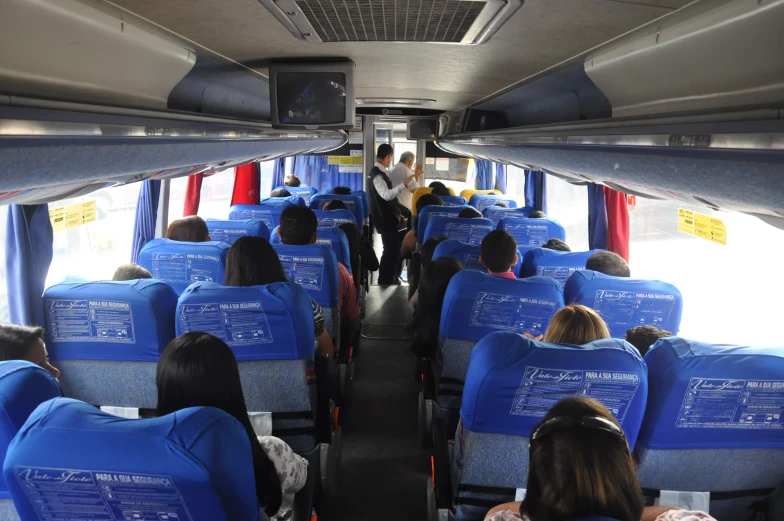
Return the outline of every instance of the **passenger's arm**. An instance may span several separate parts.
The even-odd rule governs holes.
[[[661,515],[670,511],[683,510],[679,507],[675,506],[649,506],[644,508],[643,513],[641,517],[641,521],[654,521]]]
[[[409,230],[402,241],[400,255],[404,258],[411,258],[413,252],[416,246],[416,235],[413,230]]]
[[[324,354],[331,358],[334,356],[334,348],[332,340],[326,330],[321,333],[318,339],[318,345],[317,352]]]
[[[386,201],[391,201],[395,199],[400,192],[407,188],[406,187],[405,182],[400,184],[396,186],[391,189],[387,187],[386,183],[384,181],[380,176],[376,176],[373,180],[374,187],[379,195]]]

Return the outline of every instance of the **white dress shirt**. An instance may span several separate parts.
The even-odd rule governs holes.
[[[391,201],[397,197],[400,192],[406,190],[405,184],[401,183],[395,185],[393,181],[393,188],[389,189],[384,181],[380,176],[376,176],[373,180],[374,187],[379,195],[386,201]],[[383,172],[387,173],[386,167],[376,161],[375,166]]]
[[[390,170],[388,174],[393,186],[403,183],[412,173],[410,169],[403,163],[398,163],[395,167]],[[412,206],[413,192],[419,186],[415,179],[406,187],[407,188],[398,194],[398,200],[401,205],[411,210]]]

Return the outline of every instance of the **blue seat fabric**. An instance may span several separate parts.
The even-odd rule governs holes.
[[[517,203],[515,199],[506,196],[489,194],[473,194],[469,200],[469,204],[481,212],[486,208],[493,205],[498,202],[504,202],[508,204],[509,208],[517,208]]]
[[[295,187],[281,185],[272,190],[284,189],[288,191],[294,196],[300,198],[304,201],[305,205],[308,205],[312,196],[316,195],[318,190],[314,189],[316,188],[303,186]]]
[[[487,273],[488,271],[486,267],[480,263],[480,245],[473,245],[460,241],[451,239],[441,242],[436,248],[433,255],[433,260],[443,257],[450,257],[459,260],[463,265],[465,269],[472,269]],[[518,259],[516,264],[512,266],[512,272],[519,277],[521,267],[522,255],[518,255]]]
[[[553,278],[559,282],[563,288],[567,279],[576,271],[584,270],[586,262],[590,256],[602,250],[591,250],[583,252],[570,252],[558,251],[545,248],[534,248],[527,251],[524,255],[522,262],[521,277],[540,276],[547,276]]]
[[[503,217],[498,223],[497,228],[508,231],[515,239],[519,247],[526,247],[528,248],[539,247],[553,237],[564,241],[566,240],[565,231],[562,225],[553,220],[540,218]]]
[[[364,206],[360,195],[340,195],[319,193],[311,198],[310,204],[310,208],[316,210],[321,210],[325,204],[332,200],[339,200],[345,203],[349,211],[354,215],[356,223],[363,223],[366,217],[364,210]]]
[[[354,214],[348,210],[340,209],[335,210],[314,210],[318,223],[318,228],[326,228],[337,227],[345,223],[357,224]]]
[[[350,266],[350,252],[347,238],[344,232],[338,227],[331,227],[327,228],[319,228],[317,232],[318,238],[316,244],[328,245],[334,251],[337,261],[345,266],[349,273],[353,273]],[[282,244],[279,236],[277,232],[279,228],[277,228],[273,231],[270,243],[274,245]]]
[[[496,206],[487,206],[482,211],[483,216],[490,219],[497,226],[500,220],[505,217],[510,217],[527,218],[532,212],[536,211],[535,208],[530,207],[514,208],[507,208]]]
[[[148,242],[142,249],[139,255],[138,263],[152,274],[153,278],[168,283],[179,295],[188,285],[198,281],[209,281],[222,283],[224,279],[226,258],[230,246],[222,242],[205,242],[201,243],[183,242],[159,238]]]
[[[258,205],[242,204],[236,204],[231,206],[228,216],[229,220],[239,220],[256,219],[262,221],[266,226],[269,231],[280,225],[280,215],[287,207],[296,205],[303,206],[305,205],[302,198],[293,196],[288,198],[271,198],[263,200]]]
[[[472,208],[469,206],[438,206],[430,205],[422,209],[422,211],[417,214],[416,218],[418,219],[417,234],[417,242],[422,245],[425,241],[425,233],[430,221],[432,218],[442,216],[455,217],[465,208]]]
[[[269,230],[263,222],[256,219],[248,219],[243,221],[237,220],[223,220],[208,218],[206,222],[212,241],[223,242],[231,245],[239,238],[245,236],[257,236],[269,240],[270,234]]]
[[[424,239],[425,242],[430,239],[436,237],[445,236],[450,239],[459,240],[474,245],[479,245],[487,234],[494,229],[491,221],[483,218],[465,218],[442,216],[437,216],[430,219],[425,232]]]

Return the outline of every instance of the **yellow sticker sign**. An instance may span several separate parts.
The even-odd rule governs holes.
[[[328,165],[339,165],[340,163],[340,156],[328,156]]]
[[[724,223],[719,219],[706,215],[679,208],[679,218],[678,227],[679,231],[705,239],[726,246],[727,232]]]
[[[93,200],[82,203],[78,203],[62,207],[54,208],[49,210],[50,220],[55,233],[96,221],[96,201]]]

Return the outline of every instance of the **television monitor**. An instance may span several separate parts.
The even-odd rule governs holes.
[[[439,135],[439,117],[408,117],[407,134],[407,138],[410,140],[436,140]]]
[[[355,108],[354,89],[354,62],[349,60],[340,61],[288,62],[274,62],[269,65],[270,96],[272,123],[273,128],[328,129],[350,129],[354,127]]]

